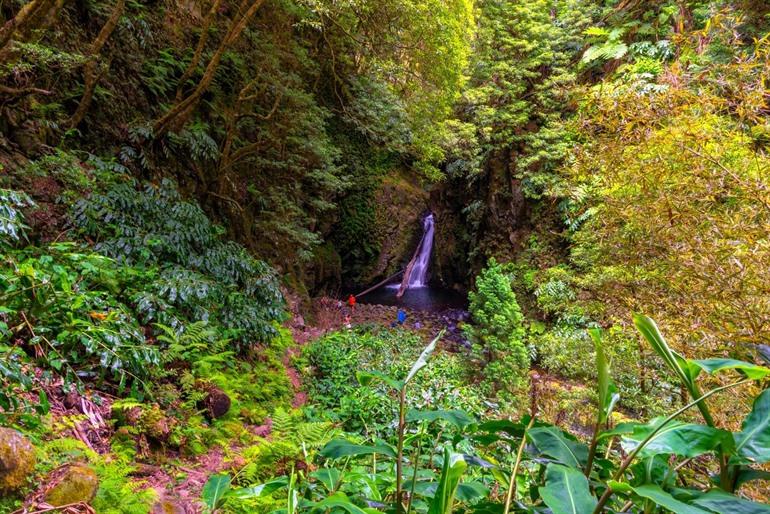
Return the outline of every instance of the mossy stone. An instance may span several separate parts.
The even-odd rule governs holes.
[[[16,430],[0,427],[0,492],[11,492],[19,489],[26,483],[35,466],[35,451],[29,440]]]
[[[99,483],[98,478],[94,470],[87,466],[83,465],[74,465],[69,467],[62,478],[46,495],[46,502],[56,507],[81,502],[90,503],[96,495]]]

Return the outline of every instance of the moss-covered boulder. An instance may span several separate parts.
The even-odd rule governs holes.
[[[45,498],[46,502],[56,507],[80,502],[89,503],[93,500],[98,489],[99,483],[98,478],[94,470],[87,466],[83,465],[71,465],[66,471],[58,483],[46,494]]]
[[[35,454],[34,449],[30,441],[16,430],[0,427],[0,493],[8,493],[16,490],[26,484],[35,466]]]

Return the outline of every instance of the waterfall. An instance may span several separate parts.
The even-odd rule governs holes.
[[[423,236],[421,242],[409,279],[407,286],[409,288],[418,288],[427,286],[427,274],[432,250],[434,235],[434,217],[432,213],[426,216],[423,221]]]

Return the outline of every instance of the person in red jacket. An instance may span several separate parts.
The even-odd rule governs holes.
[[[347,302],[350,308],[351,315],[353,313],[356,303],[356,299],[354,295],[351,294],[348,299]]]

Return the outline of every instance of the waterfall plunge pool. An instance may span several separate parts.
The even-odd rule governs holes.
[[[414,310],[438,312],[457,309],[464,311],[467,307],[467,297],[453,290],[431,287],[409,287],[400,299],[396,297],[399,284],[384,286],[357,298],[360,303],[403,306]]]
[[[402,297],[398,298],[397,293],[400,287],[401,282],[396,282],[382,286],[364,295],[358,296],[358,301],[365,304],[396,305],[415,310],[437,312],[456,311],[464,311],[467,306],[466,296],[452,290],[433,287],[429,286],[429,267],[432,255],[435,230],[435,217],[433,213],[428,211],[422,220],[423,233],[412,259],[406,269],[407,277],[407,287]]]

